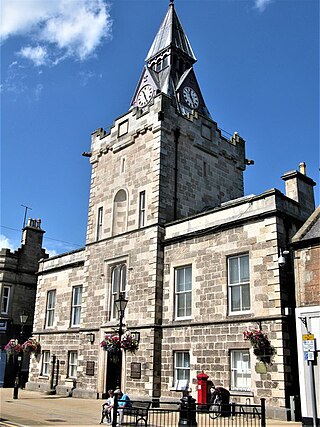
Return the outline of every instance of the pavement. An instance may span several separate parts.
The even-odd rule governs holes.
[[[13,399],[13,388],[0,388],[0,426],[10,427],[53,426],[59,427],[78,426],[84,426],[91,427],[99,425],[101,412],[102,400],[74,398],[55,395],[47,395],[40,392],[25,390],[19,390],[18,400]],[[289,422],[267,419],[267,427],[281,427],[286,426],[288,427],[301,426],[301,422]]]

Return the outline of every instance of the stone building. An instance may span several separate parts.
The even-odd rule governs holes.
[[[320,380],[319,357],[320,327],[320,213],[320,207],[318,207],[310,217],[294,236],[292,240],[291,247],[294,253],[294,264],[296,288],[296,303],[297,307],[295,311],[296,315],[297,339],[301,406],[303,425],[320,425]],[[314,342],[318,344],[315,345],[315,352],[312,348]],[[312,346],[308,349],[308,345]]]
[[[287,418],[290,396],[298,393],[298,382],[293,372],[297,368],[294,317],[286,315],[286,309],[295,307],[292,270],[284,272],[278,261],[293,235],[314,209],[313,182],[303,170],[285,173],[286,195],[275,189],[256,195],[244,196],[243,173],[250,162],[245,157],[245,141],[236,133],[227,140],[209,113],[199,87],[193,67],[196,60],[190,44],[171,2],[169,8],[151,47],[128,112],[115,120],[109,132],[99,129],[92,134],[90,157],[92,168],[86,244],[84,249],[51,258],[40,263],[34,329],[42,344],[42,358],[32,364],[29,389],[46,390],[53,386],[58,393],[72,392],[74,396],[102,397],[108,388],[116,386],[121,376],[121,385],[132,396],[148,398],[180,398],[176,391],[184,384],[196,398],[196,375],[203,369],[214,382],[219,382],[232,391],[233,399],[256,402],[265,396],[269,413],[278,418]],[[116,362],[98,346],[106,332],[111,333],[118,328],[118,315],[114,301],[123,294],[128,301],[124,319],[126,330],[140,332],[140,345],[135,354],[123,352],[123,358]],[[260,327],[267,333],[277,351],[273,364],[263,373],[255,372],[255,357],[248,342],[243,340],[243,330]]]
[[[10,249],[0,249],[0,296],[1,300],[0,315],[0,344],[1,348],[0,381],[3,386],[12,386],[14,379],[14,371],[13,367],[6,364],[6,354],[3,348],[11,338],[29,338],[32,330],[34,310],[36,293],[38,264],[39,260],[46,257],[45,251],[42,247],[43,236],[44,232],[41,228],[41,220],[29,219],[23,230],[21,246],[18,250],[12,252]],[[21,330],[20,315],[24,312],[28,315],[27,322],[24,326],[24,335],[21,337]]]

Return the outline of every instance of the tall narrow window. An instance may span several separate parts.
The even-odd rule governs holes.
[[[41,371],[41,375],[44,376],[49,376],[50,358],[50,351],[45,350],[45,351],[42,352],[42,358]]]
[[[139,228],[143,227],[145,224],[145,191],[143,191],[139,193]]]
[[[228,272],[229,306],[229,312],[234,313],[248,311],[250,310],[250,286],[249,263],[249,255],[241,255],[228,258]]]
[[[175,386],[176,388],[180,388],[178,382],[180,382],[180,384],[184,382],[187,387],[190,380],[190,356],[189,352],[182,351],[178,351],[174,353],[174,378]]]
[[[1,305],[1,313],[4,314],[8,314],[10,297],[10,286],[3,286],[2,292]]]
[[[82,286],[75,286],[77,287],[73,287],[72,300],[71,321],[71,326],[79,326],[80,324],[81,309],[82,299]]]
[[[120,168],[120,172],[122,175],[125,171],[125,167],[126,161],[125,157],[122,157],[121,159]]]
[[[114,266],[112,270],[111,285],[112,292],[111,301],[111,318],[113,319],[117,319],[118,315],[117,308],[116,310],[115,302],[118,298],[121,293],[124,297],[125,296],[126,288],[126,275],[127,271],[126,264],[119,264],[115,266]]]
[[[45,327],[48,328],[53,326],[54,322],[55,305],[56,295],[56,291],[54,290],[50,290],[52,291],[48,291],[47,296],[46,316],[46,320]]]
[[[250,390],[251,386],[251,374],[250,359],[250,355],[248,350],[233,350],[230,352],[231,360],[231,389],[233,390],[246,391]]]
[[[75,351],[71,351],[69,352],[68,365],[68,378],[76,378],[77,370],[77,352]]]
[[[192,300],[192,266],[183,266],[175,269],[175,318],[185,318],[191,316]]]
[[[207,175],[207,164],[204,160],[203,162],[203,176],[206,177]]]
[[[99,207],[98,211],[97,220],[97,232],[96,239],[99,240],[100,240],[102,235],[103,219],[103,207]]]

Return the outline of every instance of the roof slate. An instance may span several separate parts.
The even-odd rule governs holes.
[[[157,33],[146,58],[146,61],[148,61],[153,57],[163,50],[170,46],[172,46],[180,50],[188,56],[195,62],[196,58],[194,54],[189,41],[185,33],[177,15],[175,11],[173,3],[170,3],[170,5],[166,15]]]

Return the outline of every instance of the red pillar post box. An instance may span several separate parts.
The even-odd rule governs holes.
[[[198,400],[197,398],[198,404],[207,404],[207,395],[208,391],[207,389],[208,385],[207,382],[209,377],[203,371],[197,375],[197,382]]]

